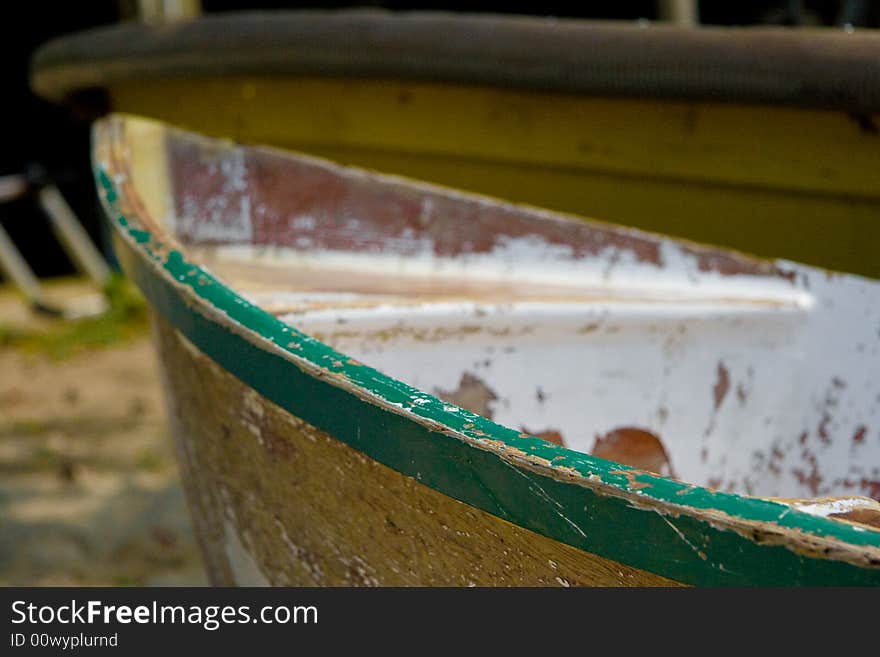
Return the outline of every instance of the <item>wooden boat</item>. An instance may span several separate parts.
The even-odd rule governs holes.
[[[130,22],[62,38],[46,45],[35,57],[31,86],[46,98],[94,105],[95,90],[103,90],[112,109],[152,117],[207,134],[289,148],[360,166],[755,253],[878,277],[880,185],[877,116],[880,111],[880,36],[868,31],[748,28],[683,28],[536,18],[366,11],[213,14],[179,25],[152,27]]]
[[[115,115],[96,124],[93,137],[95,173],[122,264],[151,303],[175,441],[211,580],[216,584],[415,585],[721,585],[880,584],[880,283],[863,277],[768,260],[333,164],[310,156],[210,139],[143,119]]]

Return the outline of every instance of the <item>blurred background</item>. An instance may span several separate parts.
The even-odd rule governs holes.
[[[161,2],[97,0],[85,3],[49,3],[36,1],[5,6],[2,67],[4,135],[0,158],[0,240],[5,239],[6,267],[0,269],[0,585],[102,584],[113,585],[185,585],[206,583],[181,489],[163,413],[161,388],[149,341],[149,329],[144,304],[132,287],[114,277],[104,280],[101,266],[116,270],[93,187],[89,163],[89,123],[104,110],[100,96],[78,105],[76,111],[41,100],[29,90],[29,64],[35,49],[54,37],[120,21],[161,20]],[[307,8],[376,7],[394,10],[424,9],[679,23],[683,25],[753,25],[822,26],[837,29],[878,27],[880,3],[867,1],[743,1],[734,3],[633,0],[577,3],[578,12],[567,2],[254,2],[204,1],[182,3],[202,13]],[[24,286],[11,284],[10,260],[25,264]],[[47,188],[60,191],[60,206],[38,192]],[[83,243],[80,227],[96,249],[100,263]],[[29,271],[38,281],[27,301]],[[101,282],[111,281],[105,295]]]

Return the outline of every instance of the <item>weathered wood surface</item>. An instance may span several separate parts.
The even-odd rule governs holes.
[[[60,38],[46,45],[33,60],[32,87],[55,101],[91,98],[96,87],[107,94],[112,111],[132,112],[221,137],[288,147],[356,165],[738,249],[877,277],[880,269],[872,247],[880,239],[877,132],[880,103],[880,36],[869,31],[702,27],[696,30],[575,20],[426,13],[275,11],[208,16],[167,30],[130,22]]]
[[[214,390],[211,377],[168,358],[169,377],[185,377],[173,385],[181,444],[188,446],[201,425],[214,426],[216,416],[237,422],[230,459],[205,456],[224,441],[222,425],[203,435],[198,447],[181,453],[196,491],[222,510],[195,508],[218,581],[231,566],[248,582],[278,577],[269,555],[292,555],[276,548],[291,541],[297,555],[303,548],[269,509],[297,503],[287,492],[300,475],[302,503],[316,522],[352,523],[349,513],[370,498],[374,474],[387,467],[408,482],[396,491],[412,496],[425,487],[542,538],[684,582],[702,584],[877,583],[880,579],[880,541],[875,531],[793,505],[712,490],[567,449],[450,404],[375,369],[298,330],[298,319],[280,320],[207,271],[197,249],[230,246],[250,257],[280,255],[275,271],[289,274],[314,255],[299,239],[323,238],[322,259],[374,264],[375,246],[345,242],[344,230],[353,218],[364,220],[374,238],[391,208],[374,197],[400,200],[398,219],[412,221],[407,209],[423,212],[425,232],[416,245],[404,238],[391,242],[394,265],[404,272],[425,267],[452,282],[465,278],[477,258],[486,257],[483,282],[527,280],[540,286],[557,281],[583,293],[582,303],[606,303],[608,294],[632,301],[632,282],[658,305],[669,301],[668,290],[682,288],[695,298],[726,303],[737,298],[736,308],[754,301],[768,313],[791,307],[809,334],[820,337],[828,324],[813,317],[839,319],[841,305],[865,314],[864,294],[873,294],[870,280],[827,275],[795,265],[764,262],[608,226],[573,223],[566,218],[339,167],[307,158],[256,149],[241,149],[128,119],[114,119],[97,126],[96,171],[123,265],[168,323],[194,346],[189,356],[200,353],[230,378],[223,384],[241,392],[234,399]],[[320,431],[339,448],[383,464],[377,472],[364,468],[350,489],[344,466],[325,462],[335,480],[312,480],[312,472],[287,471],[276,487],[274,471],[289,443],[274,439],[285,423],[269,421],[272,404]],[[335,189],[322,213],[318,197],[306,193],[303,202],[318,205],[306,215],[282,211],[287,192],[261,195],[266,183],[284,178],[279,172],[252,180],[253,165],[269,173],[268,162],[287,163],[304,174],[285,178],[290,182],[325,178],[330,187],[309,185],[308,191]],[[152,169],[165,166],[170,152],[156,147],[156,138],[201,144],[205,150],[170,149],[171,154],[197,154],[206,169],[180,190]],[[710,358],[694,361],[710,368],[709,402],[717,410],[736,388],[731,372]],[[874,356],[845,341],[818,340],[825,357],[831,348],[854,349],[857,376],[866,377],[865,364]],[[272,237],[261,230],[274,226],[291,247],[274,254],[251,242]],[[481,232],[490,240],[470,247],[437,239]],[[547,248],[563,237],[585,236],[583,243],[559,252]],[[534,229],[522,235],[504,233],[506,216],[513,231],[524,230],[530,211]],[[244,449],[259,442],[275,466]],[[817,438],[830,439],[831,421],[818,423]],[[605,447],[621,442],[621,432],[600,436]],[[612,240],[616,247],[595,252],[598,236]],[[848,411],[871,415],[873,406],[846,404]],[[334,485],[349,492],[343,499],[324,496]],[[872,382],[847,388],[865,396]],[[404,225],[400,238],[419,228],[418,222]],[[854,457],[850,442],[831,442]],[[830,296],[827,290],[840,284],[848,293]],[[860,332],[874,326],[858,313]],[[318,437],[293,421],[306,440]],[[258,519],[236,524],[251,509]],[[639,252],[654,244],[657,259]],[[864,450],[868,429],[854,442]],[[211,549],[211,542],[222,539],[224,550]],[[456,208],[471,219],[461,225]],[[696,440],[700,432],[676,432]],[[430,208],[447,208],[437,216],[425,209]],[[364,217],[346,216],[358,207]],[[240,491],[238,500],[221,490]],[[145,183],[137,171],[152,172]],[[173,190],[171,204],[161,195]],[[447,383],[440,391],[457,394]]]
[[[263,74],[278,77],[298,75],[420,80],[597,95],[672,98],[693,101],[705,99],[827,108],[864,115],[880,110],[879,40],[869,29],[846,33],[833,29],[792,30],[776,27],[727,28],[707,25],[698,30],[660,25],[522,16],[438,12],[398,12],[360,10],[244,12],[209,15],[168,28],[131,21],[58,38],[43,47],[34,58],[32,84],[39,93],[57,100],[84,88],[105,87],[117,81],[199,76]]]
[[[154,328],[166,382],[169,411],[186,484],[212,582],[218,585],[371,585],[654,586],[675,584],[672,580],[585,552],[522,528],[442,494],[367,457],[275,405],[220,368],[163,320],[154,315]]]
[[[872,281],[681,241],[347,168],[325,161],[262,148],[243,148],[174,131],[143,140],[136,132],[157,124],[131,122],[131,144],[166,145],[162,160],[135,173],[150,212],[189,254],[253,302],[328,345],[420,390],[449,399],[464,381],[478,381],[490,402],[474,412],[526,433],[556,432],[568,448],[612,456],[608,434],[634,438],[631,429],[649,432],[660,441],[662,464],[648,469],[716,489],[762,496],[880,495],[880,444],[876,427],[878,384],[873,372],[880,367],[880,287]],[[635,466],[653,461],[616,459]],[[143,162],[157,161],[148,149]]]

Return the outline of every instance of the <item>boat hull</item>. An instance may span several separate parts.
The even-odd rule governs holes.
[[[173,431],[196,524],[213,582],[224,584],[528,584],[859,585],[880,585],[880,534],[869,527],[806,513],[793,504],[712,490],[578,452],[478,416],[389,377],[335,350],[245,299],[199,264],[155,223],[166,195],[144,196],[163,169],[148,167],[137,176],[136,156],[165,147],[209,167],[213,157],[228,152],[241,157],[230,145],[208,141],[129,119],[115,118],[96,126],[95,172],[122,266],[147,297],[155,313],[156,338],[165,376]],[[431,195],[436,203],[477,203],[448,192],[352,173],[368,189]],[[554,221],[555,229],[587,230],[582,223]],[[335,172],[325,164],[299,160],[297,166]],[[735,258],[718,252],[708,264],[733,263]],[[751,265],[783,282],[769,263]],[[235,178],[235,167],[219,164],[216,169]],[[592,231],[623,237],[612,228],[592,227]],[[629,241],[640,244],[654,238],[626,234]],[[484,214],[492,215],[493,202],[481,199]],[[386,204],[361,206],[364,216]],[[195,190],[196,178],[188,178],[187,190]]]
[[[880,40],[869,34],[820,31],[644,28],[617,24],[441,14],[275,12],[208,17],[165,30],[127,24],[50,43],[35,59],[33,87],[54,100],[82,98],[82,92],[98,87],[106,92],[111,110],[143,115],[216,136],[295,149],[350,164],[753,253],[877,277],[880,269],[873,247],[880,240],[877,123],[877,65]]]
[[[699,102],[578,97],[406,82],[251,78],[124,83],[110,88],[111,108],[242,142],[272,144],[328,158],[341,163],[443,184],[448,186],[748,252],[878,277],[880,269],[872,247],[880,238],[880,186],[867,179],[880,163],[876,137],[846,113]]]
[[[154,316],[154,333],[164,377],[168,408],[183,475],[211,581],[214,585],[359,586],[659,586],[676,584],[670,579],[571,547],[451,498],[370,458],[264,398],[215,363],[163,319]]]

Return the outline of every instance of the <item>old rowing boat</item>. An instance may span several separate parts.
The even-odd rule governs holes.
[[[173,429],[189,500],[211,577],[216,584],[687,584],[710,585],[880,584],[880,283],[789,262],[767,260],[337,165],[301,154],[218,141],[142,119],[112,115],[94,127],[94,167],[121,263],[150,301]]]
[[[151,117],[212,135],[291,148],[351,164],[750,252],[879,277],[875,246],[880,240],[880,139],[876,120],[880,109],[880,36],[868,30],[737,28],[684,29],[665,26],[501,16],[365,11],[293,11],[217,14],[174,25],[152,26],[131,22],[60,38],[46,45],[34,58],[31,86],[45,98],[93,106],[97,91],[104,93],[112,109]]]

